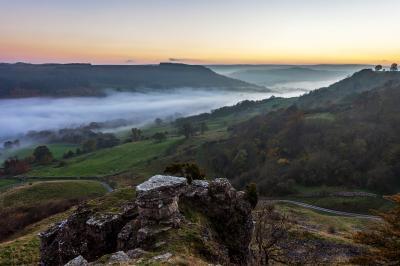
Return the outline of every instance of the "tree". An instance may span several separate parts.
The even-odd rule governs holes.
[[[375,67],[375,71],[381,71],[383,69],[382,65],[376,65]]]
[[[82,148],[85,153],[95,151],[97,147],[97,145],[96,140],[92,139],[88,139],[90,140],[85,141],[82,146]]]
[[[73,151],[69,150],[69,151],[63,154],[63,158],[66,159],[71,158],[75,155]]]
[[[142,131],[140,129],[136,128],[132,128],[131,130],[132,134],[132,141],[136,142],[137,141],[141,140],[142,136]]]
[[[186,138],[189,138],[195,134],[195,130],[193,126],[190,122],[187,122],[183,124],[180,131]]]
[[[253,236],[254,259],[256,265],[271,265],[271,263],[277,263],[286,265],[291,263],[288,261],[288,256],[286,256],[284,250],[280,245],[288,239],[288,230],[292,227],[292,223],[287,215],[283,215],[276,211],[274,205],[264,204],[261,208],[254,213],[255,225]]]
[[[360,231],[353,235],[353,239],[357,243],[369,246],[370,248],[366,250],[359,256],[351,260],[351,262],[360,265],[400,265],[400,194],[387,197],[386,198],[391,200],[397,205],[392,210],[382,213],[377,213],[382,220],[382,222],[374,224],[367,230]]]
[[[200,125],[200,131],[202,135],[208,130],[208,127],[206,123],[204,122],[203,121]]]
[[[4,149],[11,149],[13,146],[13,142],[11,141],[5,141],[3,145]]]
[[[20,141],[21,140],[17,139],[13,141],[13,146],[16,147],[20,147]]]
[[[156,118],[155,120],[155,124],[158,126],[160,126],[163,122],[164,121],[160,118]]]
[[[258,196],[257,187],[255,183],[251,183],[247,185],[245,191],[246,198],[250,203],[253,209],[254,208],[255,208],[258,202]]]
[[[119,140],[116,136],[110,133],[106,133],[108,134],[100,134],[96,139],[96,148],[94,149],[99,149],[113,147],[119,144],[120,141]]]
[[[25,173],[29,171],[30,170],[30,166],[28,160],[20,160],[17,158],[8,158],[4,163],[4,174],[9,175],[16,175]]]
[[[52,162],[53,160],[53,156],[47,146],[43,145],[35,148],[34,153],[33,151],[34,162],[40,164],[47,164]]]
[[[155,141],[160,143],[161,142],[165,141],[167,137],[165,133],[161,132],[156,132],[158,133],[155,133],[152,137]]]
[[[164,173],[181,176],[186,178],[189,184],[191,184],[193,180],[201,180],[205,179],[205,175],[202,171],[198,166],[197,164],[193,163],[172,163],[172,164],[166,167],[164,171]]]
[[[390,68],[390,71],[398,71],[398,67],[397,63],[393,63]]]

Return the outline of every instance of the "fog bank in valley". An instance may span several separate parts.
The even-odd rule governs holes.
[[[33,130],[56,129],[68,127],[73,127],[92,122],[101,122],[120,118],[132,121],[132,126],[142,126],[158,117],[163,118],[179,115],[185,116],[204,112],[227,105],[231,105],[246,99],[252,100],[268,98],[273,95],[283,97],[299,96],[303,91],[293,91],[284,94],[274,93],[244,93],[220,91],[182,89],[163,93],[158,92],[140,93],[110,93],[105,97],[47,98],[6,99],[0,100],[0,140],[2,141]]]

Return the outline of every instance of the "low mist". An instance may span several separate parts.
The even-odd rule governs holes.
[[[105,97],[46,98],[6,99],[0,100],[0,140],[5,140],[33,130],[56,129],[68,127],[75,127],[92,122],[101,122],[122,118],[131,121],[133,126],[142,126],[153,121],[158,117],[164,119],[169,117],[184,116],[205,112],[220,107],[233,104],[246,99],[252,100],[268,98],[273,95],[281,97],[290,97],[297,96],[303,93],[301,90],[293,91],[284,94],[276,93],[244,93],[221,91],[183,89],[162,93],[158,92],[140,93],[110,93]]]

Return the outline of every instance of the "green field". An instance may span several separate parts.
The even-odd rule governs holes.
[[[8,179],[3,178],[5,179],[0,179],[0,192],[5,190],[12,186],[17,184],[21,182],[20,180],[13,178],[6,178]]]
[[[38,204],[42,202],[46,202],[59,199],[65,200],[66,199],[74,199],[92,197],[104,195],[107,191],[105,187],[100,182],[84,180],[67,180],[65,181],[54,181],[38,182],[30,184],[28,183],[0,194],[0,208],[9,207],[7,208],[22,206],[28,206],[34,204]]]
[[[101,176],[110,175],[130,170],[134,171],[143,172],[147,163],[151,160],[160,156],[169,148],[177,143],[181,138],[177,137],[175,138],[170,138],[165,141],[160,143],[156,143],[153,141],[145,141],[128,143],[106,149],[99,150],[92,153],[82,155],[66,160],[66,166],[62,167],[58,167],[57,164],[46,166],[37,167],[28,173],[28,176],[52,177],[53,176],[65,177],[72,176]]]
[[[35,144],[34,146],[24,147],[25,148],[7,150],[1,154],[0,159],[6,159],[10,157],[16,156],[19,158],[23,158],[31,156],[33,154],[33,150],[38,146],[42,145],[46,145],[49,148],[53,155],[55,159],[62,159],[64,153],[68,151],[69,150],[75,151],[75,149],[80,146],[79,145],[71,144],[65,144],[59,143],[61,144]]]

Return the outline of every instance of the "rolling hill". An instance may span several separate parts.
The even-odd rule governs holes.
[[[39,65],[20,63],[14,64],[0,64],[0,98],[11,98],[45,96],[57,97],[80,96],[100,96],[104,95],[104,90],[109,89],[124,91],[133,91],[162,90],[180,88],[204,88],[209,89],[213,88],[235,90],[256,90],[269,91],[265,88],[261,87],[220,75],[207,68],[202,66],[178,64],[164,63],[157,65],[102,65],[80,64],[45,64]]]

